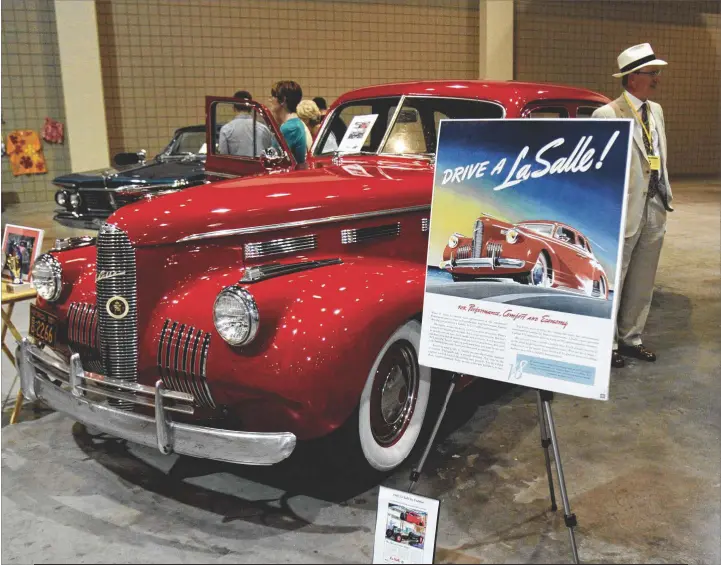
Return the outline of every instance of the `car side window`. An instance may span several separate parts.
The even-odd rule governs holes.
[[[597,106],[579,106],[576,111],[576,118],[590,118],[595,110],[597,109]]]
[[[586,250],[587,248],[586,242],[584,238],[580,235],[578,235],[577,238],[577,245],[583,249]]]
[[[563,107],[537,107],[530,111],[527,116],[528,118],[539,119],[549,119],[568,118],[569,114],[567,108]]]
[[[558,226],[554,235],[555,238],[568,243],[575,245],[576,241],[575,235],[572,230],[569,229],[562,226]]]

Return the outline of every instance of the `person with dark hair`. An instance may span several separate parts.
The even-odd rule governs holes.
[[[305,126],[296,113],[296,109],[302,98],[302,90],[299,84],[293,81],[278,81],[271,87],[270,108],[280,126],[281,131],[297,163],[301,164],[306,162],[307,145],[305,133]]]
[[[623,255],[620,285],[614,290],[618,296],[615,334],[611,361],[612,366],[619,368],[625,365],[623,355],[650,362],[656,361],[656,355],[643,344],[642,336],[652,301],[655,277],[666,230],[667,212],[672,211],[672,195],[667,166],[667,147],[664,114],[661,106],[649,98],[656,94],[662,68],[667,65],[666,61],[657,58],[649,43],[643,43],[624,50],[618,57],[619,72],[612,75],[620,79],[624,90],[617,99],[594,111],[593,118],[630,119],[634,121],[634,144],[631,149]]]
[[[328,113],[326,100],[322,97],[314,97],[313,100],[317,106],[320,111],[321,115],[321,117],[323,117]]]
[[[248,157],[259,157],[263,150],[273,145],[273,135],[260,116],[255,116],[255,128],[253,128],[253,109],[248,105],[237,103],[233,106],[237,114],[234,119],[224,125],[220,130],[218,150],[220,154]],[[251,94],[245,90],[239,90],[234,94],[234,98],[247,101],[252,100]]]

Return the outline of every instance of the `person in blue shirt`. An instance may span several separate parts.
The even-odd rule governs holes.
[[[293,81],[277,81],[271,89],[271,95],[270,108],[279,124],[282,133],[297,163],[302,164],[306,162],[307,147],[304,124],[296,113],[297,107],[302,98],[302,90],[299,84]]]

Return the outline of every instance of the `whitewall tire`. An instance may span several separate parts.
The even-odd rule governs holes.
[[[431,390],[431,370],[418,364],[421,323],[415,320],[406,323],[393,333],[380,350],[368,375],[361,397],[358,414],[358,434],[363,455],[370,466],[377,471],[389,471],[400,465],[411,453],[422,430]]]

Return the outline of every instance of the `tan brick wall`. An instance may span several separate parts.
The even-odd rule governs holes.
[[[2,25],[2,54],[1,58],[2,74],[2,139],[7,145],[7,135],[15,129],[30,129],[40,133],[46,116],[64,122],[65,116],[53,0],[7,0],[2,3],[1,17]],[[3,206],[15,202],[44,202],[52,200],[55,191],[50,181],[59,174],[69,172],[69,156],[67,145],[50,144],[42,141],[43,149],[49,173],[17,176],[12,175],[8,156],[2,158],[2,192]]]
[[[324,96],[329,104],[342,93],[353,88],[386,82],[425,79],[477,78],[478,61],[478,3],[474,0],[411,0],[392,2],[301,0],[217,0],[209,1],[123,0],[98,0],[97,6],[110,152],[145,148],[151,155],[163,147],[176,127],[204,122],[204,96],[209,95],[231,95],[238,89],[247,89],[259,101],[266,104],[271,85],[277,80],[295,80],[301,85],[305,98]]]
[[[689,174],[708,175],[721,173],[721,18],[721,3],[705,1],[638,0],[634,1],[594,0],[516,0],[515,45],[515,77],[519,80],[558,82],[590,88],[615,99],[621,92],[620,80],[610,76],[617,68],[616,58],[622,50],[634,44],[649,42],[658,56],[670,63],[663,71],[656,101],[663,105],[669,146],[669,172],[672,176]]]

